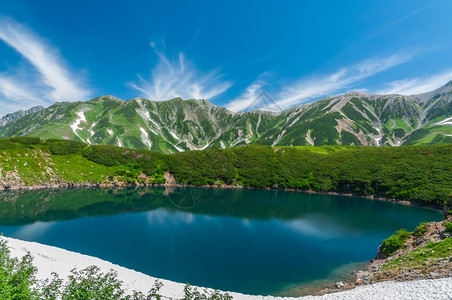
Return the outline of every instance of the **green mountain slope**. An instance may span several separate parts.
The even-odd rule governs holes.
[[[57,103],[45,109],[34,111],[0,125],[0,137],[5,137],[29,135],[44,138],[59,138],[83,141],[88,144],[106,144],[139,149],[147,149],[170,153],[211,148],[226,148],[246,144],[260,144],[273,146],[332,145],[391,146],[421,144],[448,143],[452,142],[452,81],[444,86],[427,94],[407,96],[401,95],[376,95],[354,92],[334,97],[328,97],[315,102],[294,107],[278,113],[261,111],[235,113],[204,100],[183,100],[178,98],[167,101],[151,101],[141,98],[126,101],[110,96],[102,96],[86,102],[64,103]]]

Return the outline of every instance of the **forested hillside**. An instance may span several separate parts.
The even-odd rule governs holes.
[[[273,147],[258,145],[241,146],[227,149],[212,149],[200,151],[191,151],[169,155],[165,155],[154,151],[127,149],[109,145],[89,146],[80,142],[60,140],[41,140],[37,138],[19,137],[17,138],[0,139],[0,183],[3,188],[26,188],[30,186],[51,187],[61,187],[82,185],[97,186],[104,184],[111,185],[148,185],[165,183],[165,174],[173,176],[178,184],[191,185],[223,185],[265,188],[285,188],[326,192],[353,193],[357,195],[372,195],[413,201],[433,205],[442,206],[452,192],[452,145],[438,145],[387,147],[326,146],[320,147]]]

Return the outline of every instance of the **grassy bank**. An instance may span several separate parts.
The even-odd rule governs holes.
[[[369,269],[375,266],[377,271],[373,274],[372,282],[391,280],[396,280],[401,281],[419,279],[432,279],[444,277],[450,277],[452,274],[452,266],[451,262],[452,258],[452,223],[448,221],[424,223],[419,226],[416,231],[409,233],[405,232],[403,241],[395,248],[388,252],[374,261]],[[380,248],[381,252],[385,252],[383,248],[387,246],[387,242],[392,239],[400,239],[400,230],[397,233],[385,240]]]
[[[143,150],[135,150],[103,145],[89,146],[79,142],[60,140],[41,140],[37,138],[20,137],[16,138],[0,139],[0,183],[5,188],[69,184],[160,184],[165,182],[164,174],[168,171],[173,175],[177,183],[191,185],[230,185],[266,188],[286,188],[324,192],[350,193],[366,196],[371,195],[412,201],[441,208],[452,192],[452,145],[405,146],[401,147],[363,147],[341,146],[307,147],[273,147],[253,145],[224,149],[215,149],[200,151],[190,151],[169,155]]]

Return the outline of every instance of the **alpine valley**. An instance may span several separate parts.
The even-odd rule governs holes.
[[[452,80],[445,85],[429,93],[408,96],[402,95],[377,95],[353,92],[338,96],[329,97],[307,104],[296,106],[280,112],[273,112],[257,110],[246,112],[232,112],[222,107],[218,107],[206,100],[184,100],[177,98],[166,101],[152,101],[142,98],[125,101],[112,96],[101,96],[85,102],[68,102],[56,103],[48,108],[38,107],[4,116],[0,121],[0,137],[7,137],[28,135],[47,139],[51,138],[77,140],[90,144],[106,144],[138,149],[147,149],[168,153],[181,152],[187,150],[200,150],[208,148],[226,148],[246,144],[260,144],[273,146],[330,145],[390,146],[447,143],[452,143]]]

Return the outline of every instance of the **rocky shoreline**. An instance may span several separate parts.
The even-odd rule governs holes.
[[[323,295],[353,289],[359,286],[369,285],[381,282],[392,281],[403,282],[417,280],[448,278],[452,277],[452,248],[449,248],[451,256],[432,259],[428,258],[417,267],[408,267],[402,266],[394,270],[385,268],[389,263],[407,256],[412,260],[415,258],[408,256],[414,251],[419,248],[424,247],[430,242],[438,243],[452,237],[452,233],[446,231],[445,222],[452,222],[452,216],[447,219],[439,222],[431,222],[426,225],[426,232],[419,236],[412,236],[407,239],[403,247],[388,257],[381,253],[380,248],[375,259],[373,259],[362,269],[354,272],[347,281],[336,282],[325,288],[320,288],[313,291],[312,295]]]

